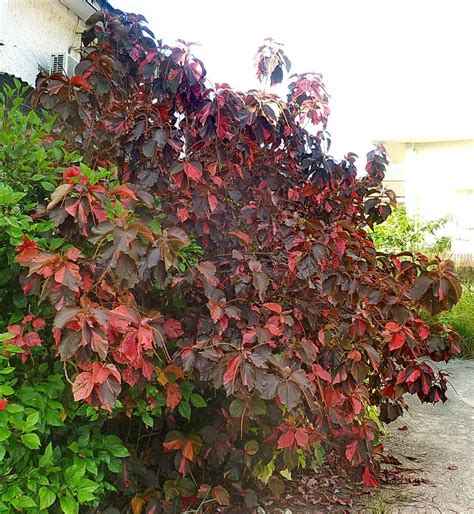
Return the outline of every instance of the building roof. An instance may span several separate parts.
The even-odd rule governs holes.
[[[106,0],[61,0],[61,3],[64,5],[77,15],[81,20],[85,22],[89,17],[97,11],[102,9],[104,10],[113,11],[115,10],[111,4]]]

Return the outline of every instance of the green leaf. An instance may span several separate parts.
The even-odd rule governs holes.
[[[67,468],[65,472],[65,480],[68,485],[75,487],[83,477],[85,473],[86,469],[85,463],[81,462],[81,463],[75,464]]]
[[[14,499],[11,502],[12,506],[17,507],[24,508],[28,508],[37,507],[37,505],[33,499],[28,496],[24,495]]]
[[[39,420],[40,415],[38,411],[36,411],[27,416],[23,429],[24,432],[33,430],[36,426]]]
[[[11,433],[9,429],[5,426],[0,426],[0,442],[3,441],[4,441],[10,437]]]
[[[39,489],[39,495],[40,509],[45,509],[49,507],[55,502],[56,498],[56,494],[52,490],[44,486]]]
[[[7,408],[6,409],[8,413],[12,414],[19,413],[24,411],[24,407],[22,405],[18,404],[8,404]]]
[[[41,185],[46,191],[51,192],[55,190],[56,189],[55,185],[49,182],[44,181],[40,183],[42,184]]]
[[[79,501],[81,504],[96,499],[96,495],[93,492],[85,490],[86,491],[80,491],[78,492],[77,497]]]
[[[144,412],[141,416],[142,420],[144,424],[150,427],[153,427],[154,423],[154,421],[152,417],[148,412]]]
[[[40,459],[39,462],[39,467],[44,467],[50,464],[52,464],[52,458],[53,452],[52,445],[51,441],[47,446],[43,455]]]
[[[9,396],[13,394],[14,394],[14,392],[13,388],[7,385],[0,385],[0,395],[5,396]]]
[[[186,401],[181,401],[178,407],[178,410],[181,415],[189,421],[191,416],[191,408],[190,404]]]
[[[38,449],[41,445],[40,439],[39,439],[38,435],[31,433],[30,434],[26,434],[21,436],[21,440],[24,445],[30,449],[34,450]]]
[[[203,397],[199,394],[197,393],[193,393],[190,398],[191,403],[194,407],[198,408],[202,408],[207,406],[206,402]]]
[[[62,510],[64,514],[78,514],[79,510],[79,503],[75,501],[73,497],[71,495],[67,495],[60,498],[60,505]]]
[[[128,450],[125,446],[121,445],[117,445],[110,447],[109,450],[112,455],[116,457],[120,457],[122,458],[130,456],[130,454]]]

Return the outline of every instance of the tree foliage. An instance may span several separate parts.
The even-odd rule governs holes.
[[[458,352],[457,335],[434,323],[429,327],[419,314],[422,308],[438,314],[459,300],[460,287],[451,263],[418,255],[402,260],[392,255],[377,253],[366,229],[389,215],[391,203],[380,187],[387,161],[382,146],[369,153],[365,177],[358,177],[353,154],[339,161],[327,154],[328,96],[320,75],[309,73],[292,77],[287,100],[263,91],[235,92],[228,84],[208,84],[204,65],[183,41],[171,47],[154,38],[140,15],[98,13],[92,17],[83,36],[83,56],[73,77],[39,75],[35,102],[57,115],[55,129],[59,137],[84,156],[84,164],[68,167],[42,215],[54,223],[53,235],[60,243],[48,248],[30,236],[18,247],[17,262],[24,267],[23,290],[55,309],[48,326],[54,339],[51,347],[68,371],[75,400],[108,410],[118,422],[127,417],[132,421],[114,425],[124,438],[135,439],[135,450],[125,482],[138,512],[143,506],[171,511],[210,502],[229,504],[228,485],[251,506],[255,500],[251,477],[267,485],[277,498],[294,469],[319,465],[324,452],[336,451],[342,464],[368,485],[377,484],[378,454],[382,453],[379,424],[372,417],[376,406],[383,421],[392,421],[402,413],[405,392],[415,394],[424,402],[445,401],[446,379],[422,358],[447,359]],[[256,60],[260,79],[278,83],[290,65],[278,44],[262,45]]]

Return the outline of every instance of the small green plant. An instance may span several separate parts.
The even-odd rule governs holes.
[[[48,512],[79,513],[79,505],[97,506],[106,492],[116,490],[108,478],[122,470],[122,459],[130,454],[118,437],[101,433],[101,426],[105,419],[104,415],[99,416],[95,409],[86,405],[80,405],[73,401],[70,388],[66,386],[61,365],[47,361],[47,349],[41,345],[37,335],[35,348],[28,347],[28,352],[34,352],[33,358],[42,364],[34,366],[31,361],[19,362],[17,354],[25,355],[25,350],[19,346],[18,336],[10,333],[0,334],[0,445],[0,512],[21,511],[31,513]],[[21,338],[33,340],[32,332],[22,334]]]
[[[64,163],[78,162],[82,159],[78,154],[66,152],[63,142],[53,139],[52,133],[55,117],[46,111],[38,112],[33,110],[25,111],[23,101],[29,86],[22,86],[17,80],[13,88],[6,85],[0,93],[0,180],[8,184],[16,191],[25,193],[26,202],[44,202],[56,187],[64,169]]]
[[[431,257],[436,256],[446,256],[449,252],[451,248],[451,240],[448,236],[437,237],[437,232],[444,227],[449,220],[449,216],[443,217],[433,221],[425,221],[417,217],[410,217],[407,213],[405,206],[399,204],[392,212],[385,222],[381,224],[375,225],[373,231],[369,233],[372,240],[378,250],[390,253],[412,252],[416,253],[421,252]]]

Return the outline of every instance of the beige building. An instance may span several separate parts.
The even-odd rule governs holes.
[[[451,219],[441,234],[452,237],[452,245],[453,259],[474,266],[474,137],[470,137],[461,135],[449,138],[392,138],[383,141],[391,163],[388,169],[385,185],[396,192],[400,202],[404,203],[409,214],[419,216],[425,220],[432,220],[449,215]]]

